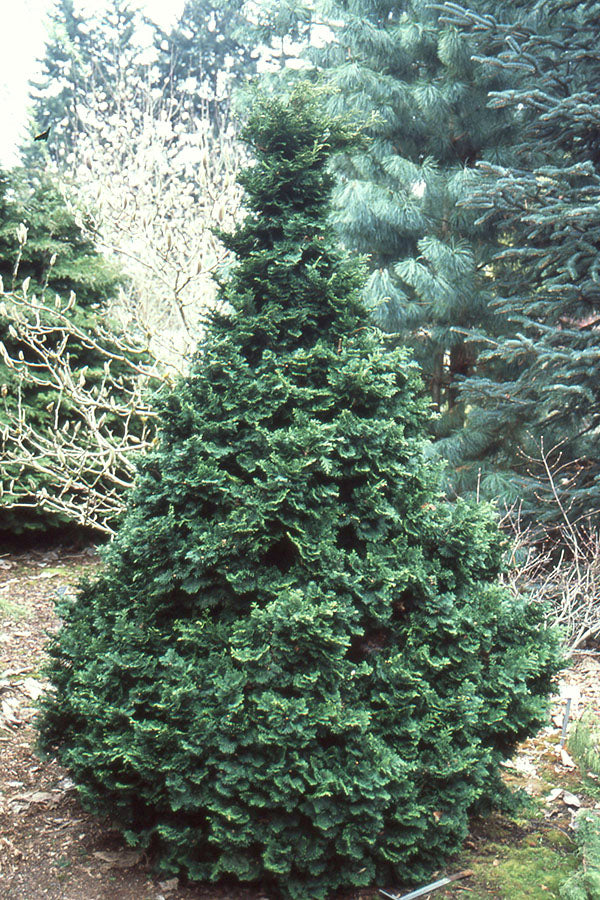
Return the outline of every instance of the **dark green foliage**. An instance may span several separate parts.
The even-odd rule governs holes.
[[[598,138],[600,115],[600,4],[592,2],[540,2],[532,5],[529,17],[517,25],[504,18],[486,20],[453,9],[457,24],[477,32],[481,52],[498,68],[513,72],[513,89],[491,94],[488,106],[518,115],[520,123],[514,146],[515,160],[510,166],[482,165],[471,187],[471,204],[484,228],[492,225],[502,233],[505,248],[494,264],[497,309],[506,326],[503,337],[483,331],[473,336],[482,340],[484,377],[472,378],[463,386],[463,399],[471,409],[464,431],[444,447],[448,455],[461,457],[471,488],[481,468],[483,492],[493,496],[510,480],[515,485],[531,518],[562,525],[562,512],[555,501],[542,466],[529,464],[520,451],[539,459],[543,437],[545,453],[559,445],[561,472],[556,471],[558,453],[549,454],[559,498],[574,518],[598,515],[600,508],[600,456],[597,445],[600,422],[600,358],[598,248],[600,237],[600,156]]]
[[[499,762],[543,722],[547,696],[558,662],[555,638],[544,626],[541,609],[513,599],[497,583],[504,547],[489,509],[445,502],[439,488],[439,470],[424,457],[427,412],[416,368],[403,350],[388,350],[370,324],[361,300],[362,267],[337,249],[326,218],[331,179],[326,166],[332,154],[357,142],[338,120],[323,121],[317,110],[321,99],[297,90],[289,99],[258,99],[246,131],[257,161],[244,175],[249,213],[244,226],[227,239],[239,262],[222,290],[231,314],[214,316],[191,373],[161,402],[162,430],[157,449],[143,460],[131,505],[98,580],[84,585],[75,603],[63,605],[64,627],[51,645],[49,675],[56,691],[45,702],[39,726],[41,746],[69,768],[89,809],[108,813],[131,844],[151,849],[162,872],[211,881],[230,876],[242,881],[261,880],[284,897],[328,898],[336,888],[425,877],[461,844],[470,808],[497,795]]]
[[[29,290],[53,305],[55,294],[68,297],[71,290],[77,294],[77,312],[94,309],[99,310],[108,299],[114,296],[119,280],[117,270],[101,256],[76,222],[74,213],[68,209],[64,199],[52,178],[42,173],[15,169],[0,176],[0,273],[6,291],[19,289],[25,279],[30,278]],[[20,224],[27,228],[26,240],[20,245],[18,234]]]
[[[42,175],[32,176],[14,169],[0,179],[0,272],[5,292],[0,318],[0,339],[13,361],[22,354],[26,361],[39,363],[39,357],[28,343],[12,328],[17,312],[24,313],[10,298],[22,296],[22,285],[26,285],[27,294],[46,306],[48,311],[40,319],[47,330],[43,340],[46,347],[58,348],[64,335],[55,314],[56,294],[65,302],[73,291],[75,299],[69,312],[70,322],[85,333],[93,333],[99,317],[104,315],[106,303],[117,292],[119,279],[116,269],[103,258],[84,235],[51,179]],[[5,426],[15,417],[20,402],[28,426],[39,432],[64,424],[69,415],[68,401],[63,397],[61,415],[56,419],[57,390],[41,387],[30,380],[20,382],[14,370],[0,359],[0,383],[2,387],[2,406],[0,410],[0,425]],[[61,517],[33,511],[9,509],[15,497],[9,488],[0,501],[0,530],[16,533],[29,528],[45,528],[62,524]],[[86,367],[86,377],[89,382],[102,378],[104,357],[75,338],[68,343],[71,370],[77,374]],[[16,467],[11,473],[19,482],[19,495],[25,478],[33,494],[47,483],[43,476]]]

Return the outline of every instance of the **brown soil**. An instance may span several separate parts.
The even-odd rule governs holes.
[[[39,672],[45,637],[59,626],[53,606],[58,594],[71,590],[85,572],[92,572],[100,564],[94,548],[82,551],[63,549],[0,555],[0,900],[150,900],[272,900],[262,890],[223,886],[181,885],[176,879],[162,881],[153,875],[147,859],[128,849],[110,825],[84,812],[66,772],[53,761],[41,761],[34,752],[34,705],[42,685]],[[507,778],[534,794],[540,789],[540,765],[556,771],[556,786],[574,791],[578,774],[557,750],[563,701],[559,698],[554,711],[556,720],[541,735],[525,744],[513,767],[506,767]],[[564,677],[565,684],[577,685],[581,696],[574,704],[575,715],[587,705],[600,706],[600,656],[580,655]],[[494,830],[492,840],[514,841],[514,826],[499,817],[475,824],[465,848],[467,854],[479,852]],[[559,798],[551,815],[553,827],[568,827],[571,811]],[[435,898],[468,895],[468,880],[436,893]],[[344,900],[369,900],[381,896],[376,889],[346,894]],[[454,869],[465,867],[465,858]],[[402,893],[396,885],[392,892]]]

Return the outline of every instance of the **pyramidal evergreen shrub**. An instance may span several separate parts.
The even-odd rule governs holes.
[[[190,375],[161,400],[161,443],[140,465],[138,482],[121,530],[107,552],[104,572],[63,609],[64,625],[51,645],[50,676],[54,687],[39,718],[41,747],[69,768],[88,809],[108,814],[132,845],[150,849],[162,873],[204,880],[259,881],[284,898],[326,898],[338,887],[422,878],[461,844],[470,810],[498,794],[498,764],[543,721],[549,687],[559,664],[555,639],[544,625],[539,607],[513,599],[497,582],[504,547],[490,511],[442,499],[438,470],[424,455],[428,413],[419,391],[419,374],[404,351],[384,348],[361,303],[362,266],[337,248],[326,221],[331,180],[327,167],[331,154],[356,139],[342,123],[321,119],[318,96],[297,88],[288,98],[258,97],[245,132],[256,160],[243,176],[249,213],[244,225],[226,240],[239,262],[221,291],[230,311],[214,315]]]

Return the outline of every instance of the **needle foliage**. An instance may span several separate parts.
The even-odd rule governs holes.
[[[89,809],[109,814],[132,845],[149,848],[162,872],[202,880],[260,881],[280,897],[327,898],[338,888],[424,877],[461,844],[470,809],[498,795],[498,764],[543,721],[547,694],[559,662],[554,637],[544,626],[539,608],[511,598],[497,582],[504,546],[489,510],[443,500],[439,470],[424,455],[427,414],[416,368],[404,351],[385,348],[361,302],[363,268],[338,248],[327,222],[331,155],[358,139],[346,125],[322,118],[320,96],[299,88],[286,98],[258,97],[245,131],[256,160],[243,176],[249,211],[246,221],[227,241],[239,260],[221,293],[230,310],[215,315],[189,375],[161,400],[161,442],[141,464],[138,483],[121,529],[107,553],[104,572],[61,609],[65,624],[51,644],[49,674],[54,687],[39,720],[41,746],[69,768]]]

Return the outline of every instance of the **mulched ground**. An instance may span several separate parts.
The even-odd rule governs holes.
[[[173,879],[162,881],[153,876],[147,859],[129,850],[109,824],[87,814],[80,806],[68,774],[53,761],[41,761],[34,752],[33,706],[43,687],[39,672],[46,636],[59,626],[53,609],[56,596],[71,590],[85,572],[91,573],[100,565],[96,551],[62,548],[0,555],[0,898],[12,900],[176,900],[273,900],[260,890],[241,890],[232,886],[186,886]],[[557,749],[565,697],[570,694],[575,718],[589,704],[600,710],[600,655],[576,655],[573,667],[564,673],[561,697],[556,700],[553,721],[541,735],[525,744],[516,760],[507,767],[507,778],[534,794],[539,788],[538,770],[543,760],[556,768],[557,791],[563,788],[573,791],[574,766]],[[560,794],[551,801],[548,816],[558,826],[567,828],[573,811]],[[477,823],[465,846],[475,850],[486,841],[486,824]],[[375,890],[344,894],[344,900],[370,900],[381,895]],[[435,898],[465,896],[466,883],[435,894]],[[506,840],[515,839],[508,828]]]

